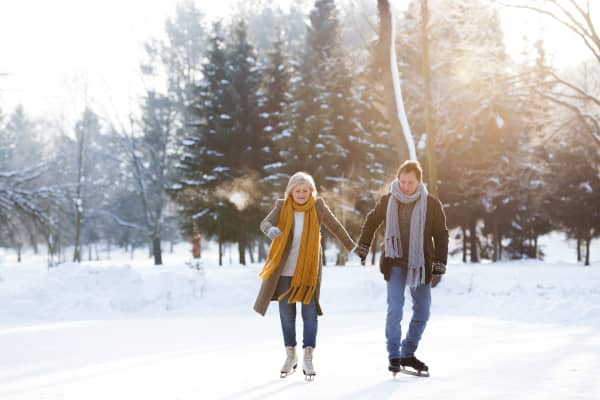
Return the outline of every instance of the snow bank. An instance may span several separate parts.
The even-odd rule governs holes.
[[[258,276],[261,265],[219,267],[210,262],[199,270],[191,269],[182,262],[177,265],[143,267],[126,265],[65,264],[50,270],[40,266],[0,266],[0,321],[51,319],[129,318],[133,315],[148,317],[170,315],[196,316],[253,314],[252,306],[260,284]],[[451,265],[441,284],[433,292],[433,315],[466,316],[486,316],[503,319],[576,324],[600,326],[600,268],[575,265],[548,264],[537,261],[516,262],[476,265]],[[354,312],[382,312],[386,306],[386,284],[376,267],[362,267],[355,264],[345,267],[325,267],[321,295],[321,303],[326,315],[346,314]],[[277,313],[277,307],[273,304],[268,313]]]
[[[67,263],[49,270],[43,267],[29,266],[13,266],[0,268],[0,312],[3,319],[62,319],[103,317],[108,315],[156,312],[181,309],[190,306],[202,299],[206,276],[201,272],[184,266],[176,267],[158,267],[134,268],[128,265],[103,266],[99,267]]]

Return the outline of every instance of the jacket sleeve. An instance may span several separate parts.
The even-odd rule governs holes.
[[[335,216],[328,206],[322,198],[317,198],[317,204],[321,215],[322,223],[328,231],[338,239],[343,245],[346,250],[350,251],[356,245],[344,227]]]
[[[446,223],[446,217],[441,203],[438,199],[434,199],[434,223],[432,227],[432,232],[435,249],[435,253],[433,261],[441,262],[445,265],[447,264],[448,248],[449,238],[448,229]]]
[[[358,244],[363,247],[370,248],[373,236],[385,219],[389,195],[384,195],[379,200],[375,207],[368,213],[361,228],[361,232]]]
[[[277,199],[274,207],[269,213],[262,221],[260,224],[260,230],[266,235],[271,227],[277,226],[278,220],[279,222],[280,213],[283,203],[283,199]]]

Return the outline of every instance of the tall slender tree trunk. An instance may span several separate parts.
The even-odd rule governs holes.
[[[328,265],[326,263],[325,246],[325,241],[323,238],[321,241],[321,251],[322,265],[324,266]]]
[[[374,237],[371,244],[371,265],[375,265],[376,259],[376,254],[378,246],[378,235],[374,235]]]
[[[492,218],[493,218],[493,251],[492,260],[496,263],[499,259],[499,246],[500,248],[499,231],[497,217],[495,214]]]
[[[246,265],[246,236],[244,232],[241,232],[238,242],[239,263],[242,265]]]
[[[429,55],[429,19],[428,0],[421,0],[421,29],[422,51],[422,62],[424,86],[424,120],[426,139],[426,149],[428,177],[428,189],[431,194],[437,197],[437,168],[435,154],[435,137],[432,108],[431,83],[431,69]]]
[[[77,185],[75,203],[76,218],[75,227],[75,236],[74,249],[73,262],[81,262],[81,246],[80,242],[81,238],[81,215],[83,210],[82,189],[83,167],[83,163],[84,143],[85,135],[82,130],[81,133],[78,137],[79,146],[78,153],[77,176]]]
[[[248,254],[250,258],[250,263],[255,263],[255,258],[253,252],[253,246],[249,244],[248,244],[247,248],[248,250]]]
[[[264,237],[261,236],[258,242],[258,257],[260,262],[265,261],[266,259],[267,254]]]
[[[577,261],[580,262],[582,261],[581,248],[581,238],[578,232],[577,235],[577,242],[576,246],[577,252]]]
[[[461,225],[462,235],[462,259],[463,263],[467,263],[467,231],[465,225]]]
[[[399,160],[412,159],[416,160],[416,153],[414,143],[408,122],[406,120],[399,81],[395,48],[394,26],[395,21],[389,0],[378,0],[378,6],[380,22],[379,37],[376,54],[377,54],[377,63],[382,69],[382,73],[384,92],[384,111],[390,124],[391,134],[398,138],[398,152]]]
[[[223,266],[223,240],[221,235],[219,235],[218,243],[219,255],[219,266]]]
[[[585,241],[586,251],[585,261],[584,266],[589,266],[590,264],[590,255],[591,235],[587,237]]]
[[[470,261],[473,263],[479,263],[479,255],[477,245],[478,245],[477,234],[477,223],[476,219],[472,219],[469,224],[470,238]]]
[[[30,241],[34,251],[34,255],[35,253],[37,255],[39,251],[36,239],[34,235],[33,231],[32,231],[28,229],[29,233]]]
[[[157,265],[162,265],[163,261],[162,260],[161,239],[160,236],[156,236],[153,238],[152,245],[152,249],[154,260],[154,264]]]

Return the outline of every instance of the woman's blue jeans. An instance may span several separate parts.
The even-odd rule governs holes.
[[[279,301],[279,311],[285,347],[295,347],[297,343],[296,338],[296,317],[297,307],[296,303],[287,303],[289,295]],[[316,347],[316,337],[318,324],[317,315],[317,308],[313,297],[309,304],[301,303],[301,310],[303,322],[303,347]],[[278,286],[276,291],[277,295],[286,291],[290,286],[292,277],[281,276],[279,280]]]

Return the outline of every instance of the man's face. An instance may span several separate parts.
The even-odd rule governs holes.
[[[417,178],[415,173],[411,171],[412,172],[404,172],[399,175],[400,188],[402,192],[406,195],[411,195],[415,193],[420,182]]]

